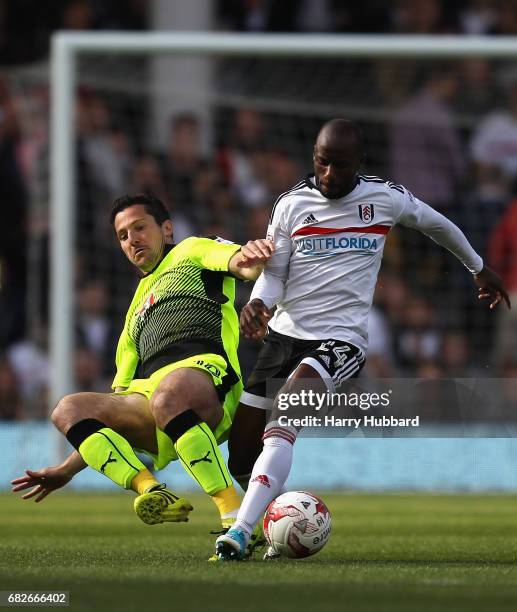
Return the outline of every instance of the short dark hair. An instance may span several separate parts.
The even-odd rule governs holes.
[[[160,227],[166,220],[170,220],[170,214],[164,203],[158,198],[147,193],[138,193],[131,195],[125,195],[116,199],[113,204],[110,214],[110,222],[113,227],[114,225],[115,217],[120,212],[133,205],[140,205],[144,206],[147,213],[153,217]]]

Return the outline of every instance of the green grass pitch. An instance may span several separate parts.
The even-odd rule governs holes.
[[[198,495],[191,498],[195,507],[190,523],[147,526],[139,523],[132,509],[132,495],[124,493],[106,495],[57,493],[38,505],[6,493],[0,496],[0,590],[69,590],[72,610],[151,612],[158,609],[179,611],[260,610],[309,610],[317,612],[329,610],[392,612],[439,610],[447,612],[517,610],[517,496],[441,495],[388,495],[322,494],[333,515],[333,533],[323,552],[303,561],[261,562],[261,556],[245,563],[207,563],[215,537],[208,532],[218,527],[216,510],[208,498]]]

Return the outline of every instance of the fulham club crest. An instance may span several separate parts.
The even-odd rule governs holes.
[[[360,219],[364,223],[369,223],[373,220],[374,216],[374,208],[373,204],[359,204],[358,206]]]

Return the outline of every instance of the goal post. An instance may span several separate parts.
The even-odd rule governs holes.
[[[73,356],[74,296],[73,265],[74,261],[75,221],[77,203],[75,165],[74,109],[77,83],[76,72],[79,58],[101,54],[138,55],[166,54],[222,57],[277,58],[403,58],[444,59],[477,57],[515,60],[517,56],[517,37],[400,36],[382,35],[260,35],[193,32],[172,33],[132,33],[108,32],[82,33],[58,32],[52,37],[51,60],[51,152],[51,235],[50,350],[52,369],[50,400],[52,405],[62,396],[74,390]]]

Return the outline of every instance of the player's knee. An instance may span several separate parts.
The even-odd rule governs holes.
[[[173,396],[166,391],[162,391],[158,389],[153,395],[150,404],[150,408],[158,428],[163,429],[170,420],[179,413],[179,406],[177,406]]]
[[[76,418],[77,407],[74,394],[63,397],[58,403],[51,414],[51,419],[56,428],[60,431],[65,432],[75,422]]]

